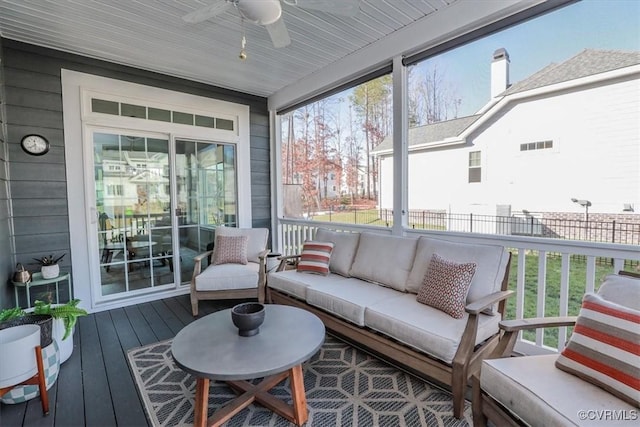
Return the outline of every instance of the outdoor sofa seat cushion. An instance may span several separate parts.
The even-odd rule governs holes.
[[[368,306],[394,298],[399,294],[397,291],[353,278],[344,278],[344,281],[335,281],[322,283],[318,283],[314,286],[308,287],[306,291],[306,302],[311,305],[318,307],[336,316],[346,320],[359,326],[365,326],[365,311]]]
[[[603,425],[604,419],[595,417],[596,412],[586,413],[595,420],[580,418],[581,411],[597,411],[601,414],[607,413],[628,414],[637,413],[637,409],[606,391],[575,376],[555,368],[556,354],[550,355],[518,357],[484,360],[480,379],[481,389],[529,425],[563,426],[576,425]],[[618,421],[607,419],[606,426],[629,425],[630,420]]]
[[[374,303],[366,308],[364,322],[365,326],[382,333],[435,358],[451,364],[460,343],[468,318],[466,312],[463,318],[456,319],[437,309],[417,302],[416,295],[395,292],[394,297]],[[500,317],[480,314],[476,344],[480,343],[493,335],[498,328]]]
[[[213,265],[208,267],[200,274],[195,277],[195,287],[197,291],[210,291],[221,290],[244,289],[257,288],[259,280],[259,264],[254,262],[249,262],[246,264],[227,264]]]
[[[276,274],[269,274],[268,283],[269,288],[280,291],[303,300],[307,299],[307,291],[308,287],[321,286],[328,283],[346,284],[349,279],[337,274],[330,274],[326,276],[321,275],[297,272],[296,270],[288,270],[286,271],[281,271]]]

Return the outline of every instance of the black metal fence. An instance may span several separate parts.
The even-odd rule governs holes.
[[[490,234],[515,235],[601,242],[635,245],[640,245],[640,215],[633,215],[631,221],[628,215],[607,215],[608,220],[600,220],[596,217],[590,220],[569,218],[572,214],[557,213],[568,218],[559,218],[548,213],[519,213],[508,216],[499,216],[472,214],[458,214],[435,210],[410,210],[408,216],[408,225],[416,229],[443,230]],[[341,206],[311,215],[312,219],[353,224],[363,224],[390,227],[393,223],[393,211],[388,209],[378,209],[350,207]]]

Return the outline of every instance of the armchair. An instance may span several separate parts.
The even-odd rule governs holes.
[[[640,343],[638,339],[640,302],[640,275],[622,271],[617,275],[609,275],[594,297],[586,295],[579,317],[538,318],[503,321],[499,324],[503,334],[495,353],[498,358],[484,360],[479,374],[473,377],[473,417],[475,426],[486,426],[488,420],[498,426],[595,425],[616,425],[616,421],[623,425],[629,425],[630,417],[638,417],[640,400],[638,354]],[[568,345],[569,356],[555,354],[518,357],[510,357],[520,331],[548,327],[572,326],[578,322]],[[615,312],[626,317],[622,324],[606,316]]]
[[[194,258],[194,268],[190,286],[190,297],[193,315],[198,316],[198,304],[200,300],[234,299],[239,298],[257,298],[260,303],[264,302],[265,296],[266,268],[266,257],[269,252],[267,246],[269,230],[265,228],[247,228],[217,227],[215,234],[215,242],[213,250],[202,253]],[[230,238],[240,237],[243,243],[239,246],[234,246],[232,252],[236,250],[243,253],[229,253],[230,247],[225,247]],[[203,269],[203,261],[210,259],[209,265]]]

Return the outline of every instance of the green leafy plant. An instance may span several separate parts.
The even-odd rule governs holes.
[[[35,301],[34,314],[48,314],[57,319],[62,319],[65,327],[65,333],[63,337],[63,340],[70,336],[77,322],[77,318],[89,314],[83,309],[76,306],[81,302],[77,299],[74,299],[65,304],[52,307],[50,303],[46,303],[42,301]]]
[[[26,314],[21,308],[17,307],[13,308],[7,309],[3,309],[0,313],[0,322],[2,322],[10,320],[24,316]]]
[[[32,258],[39,264],[43,266],[54,265],[58,263],[66,254],[67,253],[65,253],[58,257],[54,257],[54,255],[44,256],[40,258]]]

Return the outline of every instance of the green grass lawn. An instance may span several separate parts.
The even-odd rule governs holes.
[[[559,316],[560,294],[561,256],[547,255],[545,308],[544,313],[545,317]],[[581,306],[582,298],[585,292],[586,274],[586,263],[580,256],[571,257],[570,268],[568,315],[577,315]],[[524,318],[537,317],[537,300],[538,288],[537,283],[539,258],[537,253],[528,253],[526,257],[524,300]],[[614,273],[613,267],[609,262],[596,263],[596,277],[595,281],[596,291],[606,275]],[[517,279],[517,251],[513,251],[510,273],[509,288],[515,290]],[[549,328],[545,330],[544,344],[553,347],[557,347],[557,328]],[[510,319],[515,318],[516,295],[508,300],[505,318]],[[535,341],[535,331],[529,331],[524,334],[525,339]]]

